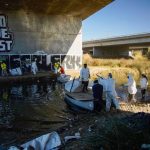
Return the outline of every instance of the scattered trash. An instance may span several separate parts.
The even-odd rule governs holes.
[[[64,116],[58,115],[54,115],[60,118],[65,119],[70,121],[74,119],[72,119]]]
[[[93,128],[94,130],[95,124],[93,124],[88,127],[88,131],[91,132],[92,130]],[[97,121],[96,120],[96,122],[97,122]]]
[[[88,131],[91,132],[92,131],[90,126],[89,125]]]
[[[84,128],[79,128],[78,130],[80,133],[83,129]]]
[[[77,132],[77,134],[76,132],[74,136],[66,136],[64,137],[65,143],[69,140],[74,139],[80,139],[81,137],[79,132]]]
[[[60,146],[61,144],[60,136],[59,136],[57,132],[52,132],[41,136],[26,143],[20,146],[24,148],[24,149],[30,147],[31,145],[34,149],[39,150],[51,150]],[[11,150],[13,150],[12,148]]]
[[[95,120],[95,123],[99,122],[97,121],[99,120]]]
[[[68,126],[71,128],[74,126],[71,124]]]

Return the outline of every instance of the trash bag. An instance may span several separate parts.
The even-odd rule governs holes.
[[[28,146],[32,146],[35,150],[51,150],[60,146],[61,144],[60,136],[59,136],[57,132],[51,132],[53,133],[49,133],[41,136],[26,143],[20,146],[24,148],[24,149],[30,147]]]

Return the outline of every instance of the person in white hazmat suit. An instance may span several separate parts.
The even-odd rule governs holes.
[[[83,85],[82,92],[87,92],[88,91],[87,87],[88,89],[88,85],[90,76],[90,72],[88,66],[87,68],[87,64],[84,64],[84,67],[81,69],[80,74],[80,80],[81,80]]]
[[[31,67],[31,71],[35,76],[38,70],[36,62],[36,60],[34,60],[33,62],[32,60]]]
[[[128,102],[132,102],[130,101],[136,102],[135,95],[137,91],[136,84],[136,83],[132,75],[130,73],[127,77],[128,79],[128,83],[126,84],[128,87],[128,91],[129,95],[128,98]]]
[[[141,77],[140,81],[141,93],[142,97],[141,100],[144,100],[145,98],[146,92],[148,85],[148,79],[146,75],[144,74],[142,74]]]
[[[112,103],[112,101],[115,106],[116,110],[119,110],[120,108],[118,100],[116,99],[117,95],[115,88],[115,81],[112,77],[112,75],[110,72],[108,75],[108,79],[105,79],[106,85],[106,90],[105,88],[106,92],[106,110],[107,112],[111,110],[110,109]]]

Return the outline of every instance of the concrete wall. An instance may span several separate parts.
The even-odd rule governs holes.
[[[3,14],[7,16],[8,20],[8,27],[10,32],[12,32],[13,36],[13,44],[12,51],[8,52],[0,52],[0,55],[11,54],[32,54],[38,51],[43,51],[48,54],[52,55],[55,54],[59,54],[76,56],[80,57],[80,63],[81,65],[82,47],[82,30],[81,32],[82,23],[80,18],[69,16],[53,15],[49,15],[35,14],[28,12],[26,12],[22,10],[23,11],[13,12],[0,12],[0,14]],[[75,68],[81,67],[79,66],[75,66]]]

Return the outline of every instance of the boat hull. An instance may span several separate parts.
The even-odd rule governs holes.
[[[64,99],[66,103],[74,108],[87,110],[92,111],[94,110],[94,104],[93,99],[89,99],[85,100],[75,99],[75,98],[70,96],[69,94],[65,94],[65,99]]]

